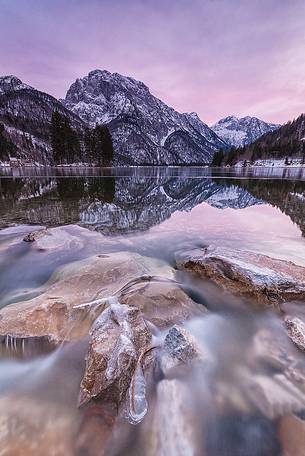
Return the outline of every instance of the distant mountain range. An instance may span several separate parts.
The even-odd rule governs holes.
[[[6,160],[13,156],[46,164],[52,163],[53,157],[50,136],[52,112],[57,111],[67,118],[71,126],[78,136],[81,150],[84,150],[84,137],[86,129],[101,123],[107,125],[112,135],[115,152],[114,165],[127,165],[210,164],[215,152],[220,149],[226,151],[232,146],[247,144],[262,135],[279,127],[250,117],[240,119],[229,117],[220,121],[211,128],[199,119],[196,113],[179,113],[152,95],[146,85],[131,78],[101,70],[94,70],[83,78],[75,81],[70,87],[64,100],[58,100],[25,84],[15,76],[0,77],[0,122],[4,127],[0,132],[0,161]]]
[[[277,124],[267,123],[255,117],[251,117],[247,116],[239,119],[234,116],[229,116],[220,120],[210,128],[224,141],[229,145],[234,147],[239,148],[252,143],[264,134],[278,129],[281,126]]]
[[[297,158],[302,162],[305,163],[305,114],[301,114],[298,118],[291,122],[289,122],[273,131],[270,131],[257,139],[257,140],[233,152],[232,157],[232,162],[233,164],[239,161],[246,160],[252,161],[270,159],[277,160],[281,159],[288,164],[290,163],[290,157]]]

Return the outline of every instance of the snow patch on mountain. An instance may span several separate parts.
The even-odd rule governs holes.
[[[149,89],[144,83],[129,77],[103,70],[94,70],[84,77],[75,81],[67,92],[66,98],[62,101],[66,108],[74,112],[89,125],[93,126],[99,123],[105,123],[109,126],[113,139],[117,157],[117,163],[122,164],[204,164],[210,162],[215,151],[221,148],[227,148],[226,143],[215,134],[205,123],[201,121],[196,113],[179,113],[151,94]]]
[[[263,135],[271,131],[278,129],[280,125],[265,122],[255,117],[246,116],[242,118],[238,118],[234,116],[229,116],[222,119],[213,125],[211,129],[230,146],[238,147],[242,147],[253,142]]]
[[[6,76],[0,77],[0,95],[6,93],[25,89],[29,89],[34,90],[32,87],[22,82],[20,79],[13,75],[8,75]]]

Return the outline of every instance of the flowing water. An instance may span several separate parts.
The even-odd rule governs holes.
[[[222,174],[207,168],[125,168],[113,170],[49,170],[15,169],[0,171],[0,308],[19,302],[24,306],[34,298],[42,295],[50,284],[59,280],[68,267],[96,255],[102,258],[123,252],[138,255],[154,263],[155,277],[141,277],[132,281],[119,277],[114,282],[112,295],[119,297],[126,289],[133,289],[148,281],[158,287],[165,281],[177,283],[199,306],[205,305],[209,312],[203,317],[197,317],[186,323],[186,328],[206,353],[205,367],[195,365],[187,371],[179,372],[170,380],[164,379],[162,372],[163,354],[155,348],[155,356],[161,366],[150,385],[145,385],[142,369],[138,368],[135,375],[135,394],[138,399],[133,408],[132,419],[121,418],[113,431],[113,409],[101,410],[94,406],[77,408],[79,385],[84,372],[88,339],[55,346],[46,338],[16,338],[11,335],[0,335],[0,429],[0,455],[55,454],[98,455],[103,453],[103,442],[111,435],[105,455],[160,455],[265,456],[282,454],[279,419],[288,412],[292,399],[299,414],[305,410],[305,394],[291,390],[292,386],[281,376],[281,369],[272,362],[266,362],[267,353],[272,359],[274,350],[287,351],[301,370],[305,367],[303,356],[290,344],[276,311],[248,307],[248,303],[223,296],[208,283],[181,272],[170,278],[162,276],[165,267],[175,267],[175,259],[180,252],[213,245],[257,252],[305,266],[305,175],[303,169],[271,169],[226,171]],[[58,248],[45,251],[35,248],[35,242],[24,242],[23,238],[30,232],[45,227],[61,227],[76,225],[86,228],[67,246],[63,229]],[[92,322],[104,310],[100,307],[108,297],[99,292],[96,306],[96,296],[92,296],[93,306],[82,303]],[[254,378],[268,391],[279,391],[276,400],[260,397]],[[158,347],[164,343],[167,331],[154,329],[154,343]],[[286,402],[281,400],[283,393],[289,396]]]

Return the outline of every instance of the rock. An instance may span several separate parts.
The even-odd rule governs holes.
[[[62,227],[57,227],[38,233],[32,233],[35,241],[36,239],[35,245],[36,249],[49,251],[54,250],[66,250],[79,249],[84,247],[87,235],[92,239],[91,232],[83,228],[79,227],[75,225],[69,225]]]
[[[281,374],[277,374],[272,376],[257,374],[248,379],[244,378],[243,380],[243,384],[245,395],[255,408],[265,416],[270,419],[275,419],[280,417],[284,414],[295,412],[299,412],[305,409],[305,396],[298,387],[294,385],[291,381]]]
[[[283,456],[305,456],[305,421],[297,416],[295,415],[288,415],[283,417],[280,421],[279,426],[279,439],[281,443]]]
[[[178,269],[188,270],[193,272],[205,279],[209,279],[222,288],[236,295],[240,295],[247,298],[255,298],[259,303],[277,305],[282,301],[291,301],[297,299],[305,299],[305,268],[297,265],[291,262],[272,258],[268,256],[248,251],[234,250],[229,248],[213,246],[180,253],[176,259]]]
[[[147,328],[141,313],[137,308],[121,304],[115,299],[108,308],[104,310],[95,322],[90,333],[90,342],[87,356],[86,369],[81,385],[80,398],[80,406],[92,399],[101,398],[105,401],[115,403],[118,407],[122,402],[130,385],[138,363],[142,355],[151,345],[151,335]]]
[[[151,322],[160,329],[166,328],[176,324],[181,324],[186,320],[196,316],[203,316],[208,310],[202,305],[198,305],[174,282],[156,280],[145,284],[141,283],[141,288],[133,288],[130,292],[123,295],[120,302],[139,308],[143,313],[146,319]]]
[[[107,446],[112,437],[114,425],[115,425],[117,414],[116,408],[110,404],[104,404],[94,403],[85,408],[82,412],[82,419],[76,436],[75,447],[75,454],[78,456],[86,455],[87,456],[102,456],[107,453]]]
[[[293,342],[298,348],[304,352],[305,350],[305,323],[299,318],[295,317],[291,318],[287,316],[284,320],[284,323],[286,327],[288,335]]]
[[[28,242],[34,242],[38,240],[40,238],[48,234],[48,231],[44,229],[43,230],[39,230],[28,233],[23,239],[23,241]]]
[[[60,407],[49,404],[47,408],[45,404],[33,399],[24,397],[17,397],[15,396],[1,397],[0,402],[0,456],[72,456],[75,454],[73,449],[76,430],[75,425],[71,416],[64,406]]]
[[[195,357],[199,350],[195,348],[196,346],[190,335],[186,330],[175,325],[175,326],[170,329],[165,338],[164,345],[164,349],[171,357],[176,358],[180,361],[187,363]]]
[[[87,335],[92,323],[96,317],[108,304],[103,299],[119,294],[121,303],[139,308],[145,317],[161,327],[171,324],[175,319],[181,321],[195,314],[204,313],[204,308],[197,305],[185,294],[173,280],[174,274],[173,270],[163,262],[157,262],[134,253],[124,252],[107,255],[95,255],[83,260],[74,262],[58,269],[44,286],[40,290],[40,295],[32,299],[8,305],[0,310],[0,334],[4,339],[8,335],[13,338],[46,337],[55,342],[77,339]],[[48,236],[44,236],[36,241],[33,246],[41,246],[41,241],[45,247]],[[103,303],[99,306],[93,305],[83,306],[81,305],[101,298]],[[151,280],[156,275],[163,280],[160,287]]]

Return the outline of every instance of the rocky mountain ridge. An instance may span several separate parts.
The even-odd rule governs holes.
[[[85,123],[75,114],[64,107],[57,99],[46,93],[39,91],[24,83],[15,76],[6,76],[0,78],[0,122],[4,127],[6,138],[14,145],[15,151],[14,156],[23,159],[31,161],[36,161],[42,164],[48,164],[52,159],[52,151],[50,141],[50,132],[52,115],[54,111],[57,111],[68,119],[72,127],[79,132],[83,132],[85,128]],[[8,158],[4,156],[2,159]]]
[[[132,78],[101,70],[94,70],[84,77],[75,81],[69,89],[63,104],[91,126],[100,123],[107,123],[112,134],[118,162],[123,162],[129,164],[202,164],[211,162],[215,150],[228,147],[195,113],[187,113],[181,114],[173,109],[151,94],[149,88],[143,83]]]
[[[242,118],[238,118],[234,116],[229,116],[220,120],[211,127],[212,130],[230,146],[239,148],[252,143],[264,134],[278,129],[280,125],[265,122],[255,117],[246,116]]]
[[[233,144],[251,142],[268,129],[278,127],[249,117],[238,119],[232,116],[221,120],[211,128],[200,119],[196,113],[179,113],[154,96],[145,84],[132,78],[102,70],[94,70],[84,77],[75,81],[70,87],[64,100],[59,100],[24,83],[14,75],[0,77],[0,122],[3,126],[0,136],[3,146],[0,150],[0,161],[8,160],[11,155],[22,159],[47,164],[51,163],[53,159],[50,135],[52,114],[57,111],[66,118],[79,137],[81,154],[84,149],[82,146],[85,130],[100,124],[106,124],[112,135],[115,152],[113,165],[199,165],[211,163],[214,153],[220,149],[226,151]],[[87,161],[84,154],[75,160]],[[10,145],[8,153],[4,151],[9,140]]]

